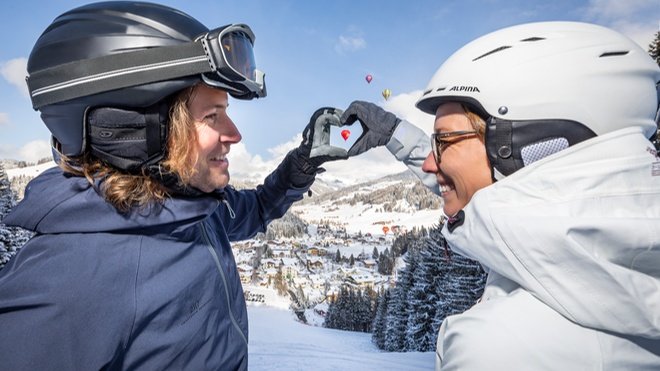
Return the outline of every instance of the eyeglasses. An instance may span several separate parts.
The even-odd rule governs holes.
[[[457,143],[463,140],[468,139],[478,134],[478,131],[451,131],[453,132],[435,133],[431,134],[431,141],[432,151],[435,160],[437,164],[439,164],[443,150],[452,144]],[[453,140],[445,140],[448,138],[453,138],[456,137],[461,137]]]

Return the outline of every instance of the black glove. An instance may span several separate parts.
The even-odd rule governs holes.
[[[372,148],[384,145],[388,143],[397,126],[401,120],[391,113],[372,103],[361,101],[353,101],[343,114],[340,120],[342,125],[350,125],[357,121],[361,123],[363,129],[363,133],[348,151],[348,156],[354,156],[362,153]]]
[[[291,184],[297,187],[301,187],[306,186],[312,183],[316,174],[326,171],[319,166],[325,162],[348,158],[348,152],[342,148],[331,146],[329,145],[330,137],[330,125],[340,127],[339,117],[343,111],[329,107],[323,107],[314,112],[310,119],[310,121],[303,132],[303,139],[299,147],[289,152],[280,166],[288,175]]]

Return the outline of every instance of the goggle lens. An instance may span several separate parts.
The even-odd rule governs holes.
[[[252,43],[249,38],[244,32],[234,31],[222,36],[221,43],[223,54],[228,65],[235,71],[250,81],[256,81],[256,65],[254,56]]]

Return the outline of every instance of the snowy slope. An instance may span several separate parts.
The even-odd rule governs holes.
[[[248,307],[249,327],[249,369],[256,371],[264,370],[285,371],[305,370],[324,371],[352,370],[369,371],[405,370],[409,371],[434,370],[434,352],[389,353],[378,350],[371,341],[371,334],[336,330],[305,325],[294,320],[295,316],[291,311],[264,306],[250,306]]]
[[[21,176],[22,175],[32,177],[36,177],[44,171],[52,167],[57,166],[53,161],[41,164],[22,168],[16,168],[6,169],[7,176],[10,180],[17,176]]]

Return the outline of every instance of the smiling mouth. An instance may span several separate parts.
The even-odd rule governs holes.
[[[226,160],[226,156],[224,155],[219,155],[221,156],[216,156],[209,159],[212,161],[224,161]]]
[[[453,186],[446,184],[439,184],[439,188],[442,195],[443,194],[449,192],[455,189]]]

